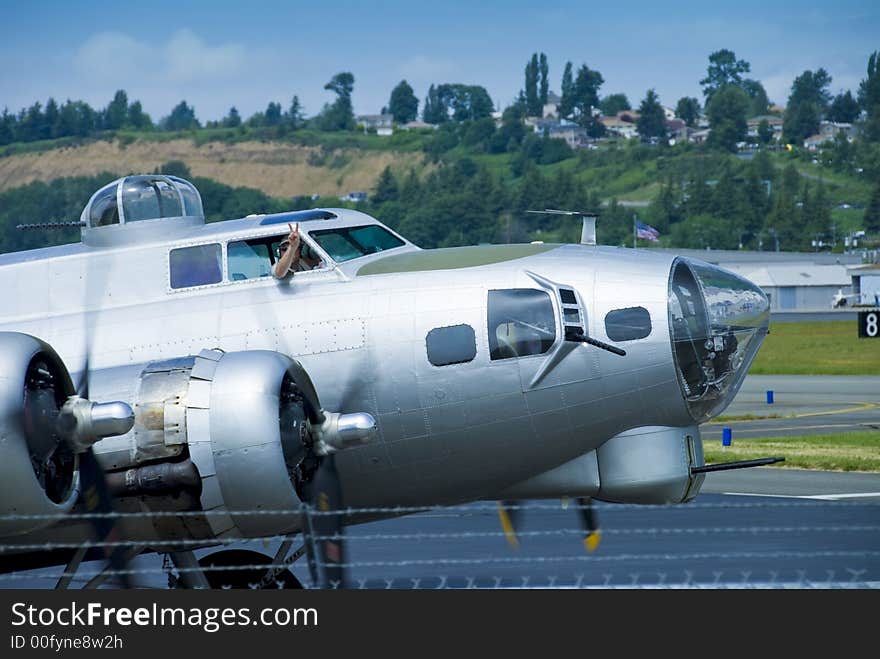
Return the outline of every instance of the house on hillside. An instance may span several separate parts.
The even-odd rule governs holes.
[[[762,121],[766,121],[768,125],[773,131],[774,138],[779,139],[783,131],[783,118],[772,115],[760,115],[747,120],[747,135],[748,137],[757,139],[759,127]]]
[[[556,139],[564,139],[571,149],[584,148],[592,141],[587,132],[584,128],[575,124],[557,124],[550,126],[547,132],[549,138]]]
[[[415,120],[399,125],[398,128],[402,130],[430,129],[436,130],[439,126],[438,124],[434,124],[428,123],[421,121]]]
[[[342,201],[356,202],[361,202],[366,201],[368,194],[365,192],[360,191],[351,192],[338,198]]]
[[[547,101],[543,106],[542,114],[542,118],[560,118],[558,107],[561,102],[561,97],[551,91],[548,92]]]
[[[709,128],[699,130],[690,132],[690,134],[688,138],[691,143],[697,144],[701,144],[705,143],[708,137],[711,132],[711,128]]]
[[[385,136],[389,136],[393,134],[393,114],[377,114],[375,115],[358,115],[356,119],[357,125],[362,125],[365,133],[374,129],[377,135]]]
[[[673,118],[675,119],[667,119],[665,123],[668,138],[670,145],[682,143],[688,141],[689,134],[689,130],[683,119]]]
[[[618,112],[615,117],[601,117],[600,120],[610,134],[616,136],[626,139],[638,137],[638,133],[636,125],[639,115],[639,113],[631,110]]]

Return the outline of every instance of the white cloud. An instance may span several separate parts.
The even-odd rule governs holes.
[[[169,79],[176,82],[185,82],[197,80],[224,78],[237,75],[245,69],[246,52],[242,44],[226,44],[213,47],[209,46],[195,34],[189,30],[184,29],[175,33],[167,44],[162,49]]]
[[[225,79],[238,75],[245,70],[246,52],[242,44],[225,44],[210,46],[189,29],[183,29],[172,34],[169,40],[163,43],[151,43],[139,41],[121,32],[104,32],[91,36],[78,50],[74,58],[74,66],[78,73],[90,79],[122,86],[133,82],[150,84],[175,83]]]
[[[119,32],[104,32],[92,36],[80,47],[74,57],[73,63],[76,70],[87,78],[116,83],[122,81],[148,65],[153,56],[153,51],[151,47]]]

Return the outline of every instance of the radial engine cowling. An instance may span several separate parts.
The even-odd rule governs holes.
[[[35,337],[15,332],[0,332],[0,536],[18,535],[54,524],[53,517],[65,514],[71,510],[78,496],[78,461],[66,442],[61,439],[55,428],[58,411],[74,390],[70,377],[63,363],[51,346]]]
[[[342,415],[322,410],[310,377],[298,362],[278,352],[257,350],[234,352],[203,350],[196,356],[156,361],[143,366],[114,369],[93,378],[93,390],[131,400],[136,415],[133,429],[125,435],[102,440],[97,453],[117,496],[145,496],[188,491],[197,497],[213,536],[219,537],[260,537],[299,530],[301,499],[298,489],[311,475],[318,457],[367,440],[375,427],[372,416],[358,413]]]

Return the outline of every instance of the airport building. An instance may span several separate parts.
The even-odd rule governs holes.
[[[848,267],[848,272],[851,277],[852,283],[853,304],[872,305],[880,307],[880,264],[871,264]]]
[[[771,301],[771,312],[787,312],[828,311],[835,307],[835,300],[839,300],[841,295],[848,295],[849,305],[863,303],[855,300],[852,294],[857,293],[857,276],[867,292],[880,289],[880,265],[864,266],[862,254],[836,254],[824,252],[778,252],[735,250],[664,250],[703,260],[720,266],[737,273],[759,285]]]

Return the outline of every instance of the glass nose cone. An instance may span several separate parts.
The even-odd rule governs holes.
[[[700,261],[679,257],[673,264],[669,286],[669,313],[671,340],[680,384],[691,415],[699,424],[722,412],[735,396],[768,330],[769,324],[769,301],[761,289],[744,278],[718,267]]]

